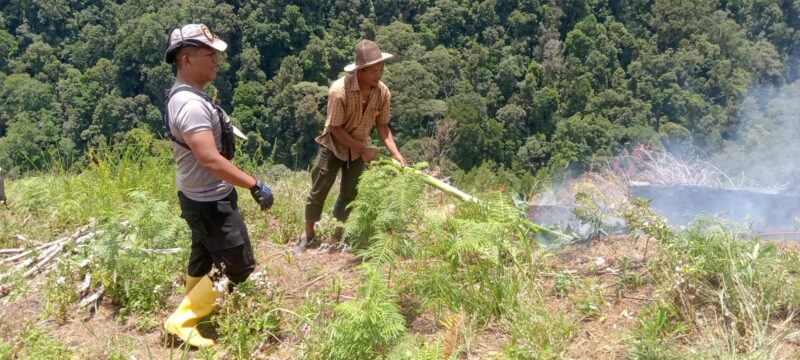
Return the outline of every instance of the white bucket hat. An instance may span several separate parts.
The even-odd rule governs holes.
[[[392,54],[386,53],[381,51],[377,44],[369,40],[363,40],[357,44],[355,50],[355,62],[344,67],[345,72],[352,72],[368,66],[372,65],[392,59],[396,56]]]
[[[201,24],[189,24],[179,28],[171,29],[169,37],[169,44],[165,54],[165,61],[168,63],[173,63],[175,59],[175,55],[180,48],[185,46],[208,47],[220,52],[224,52],[227,48],[227,43],[222,40],[215,37],[205,25]]]

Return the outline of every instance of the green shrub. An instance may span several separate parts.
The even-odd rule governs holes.
[[[114,217],[100,228],[101,234],[88,251],[88,256],[93,260],[92,271],[114,301],[126,311],[152,312],[162,308],[173,289],[173,279],[176,274],[183,273],[187,255],[190,236],[188,228],[180,217],[172,213],[167,203],[152,199],[142,193],[133,193],[129,198],[130,224],[125,224]],[[164,249],[179,249],[178,253],[158,251]]]
[[[69,258],[60,262],[56,267],[54,271],[48,274],[45,283],[45,305],[46,313],[54,317],[55,321],[59,324],[64,324],[68,319],[70,311],[75,305],[79,297],[77,284],[80,280],[80,274],[75,271],[76,267],[73,259]]]
[[[671,346],[677,337],[687,329],[677,318],[677,311],[671,304],[665,303],[657,303],[657,304],[645,307],[640,314],[638,321],[638,325],[630,355],[632,359],[671,359],[678,357],[671,355]]]
[[[405,322],[394,299],[394,295],[390,289],[387,279],[374,266],[365,266],[364,280],[356,300],[344,302],[335,307],[333,319],[326,330],[326,339],[322,348],[321,357],[327,359],[347,360],[352,359],[366,359],[386,355],[405,332]]]
[[[254,351],[259,350],[258,346],[277,339],[280,321],[280,300],[272,293],[265,293],[256,288],[252,279],[238,285],[232,293],[225,295],[222,305],[213,319],[216,324],[217,331],[220,335],[219,342],[230,349],[230,353],[238,359],[250,359]]]

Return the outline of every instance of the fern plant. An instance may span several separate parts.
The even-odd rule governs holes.
[[[413,226],[421,220],[423,212],[424,186],[419,174],[401,171],[390,165],[378,165],[363,174],[359,184],[359,194],[352,204],[352,213],[348,221],[345,235],[353,239],[353,245],[365,249],[359,254],[363,258],[384,263],[392,263],[398,255],[408,254],[407,246],[414,246],[408,239]]]
[[[326,359],[367,359],[385,355],[406,332],[405,321],[394,301],[394,295],[389,286],[388,281],[377,267],[370,265],[365,265],[364,281],[356,300],[341,303],[334,308],[334,319],[327,328],[327,337],[322,349],[321,358]]]
[[[114,301],[122,306],[123,310],[150,312],[160,309],[172,290],[172,278],[182,271],[187,254],[189,234],[188,230],[179,217],[172,213],[167,203],[156,201],[143,193],[133,192],[128,203],[130,221],[129,225],[121,222],[119,218],[112,218],[105,224],[101,226],[99,237],[91,247],[86,249],[86,255],[93,260],[92,271]],[[179,248],[179,253],[163,252],[157,251],[166,248]]]
[[[425,229],[418,234],[421,248],[414,257],[415,263],[409,277],[403,278],[403,284],[422,301],[422,306],[435,309],[442,306],[452,311],[464,311],[477,315],[483,322],[499,316],[516,306],[516,296],[524,283],[535,280],[538,269],[538,251],[530,231],[521,225],[527,220],[520,217],[516,208],[500,195],[487,195],[480,203],[461,203],[451,217],[426,216]]]

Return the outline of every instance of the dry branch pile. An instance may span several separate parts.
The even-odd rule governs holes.
[[[7,269],[5,272],[0,273],[0,297],[6,296],[12,288],[12,280],[17,276],[23,280],[32,281],[39,276],[50,272],[67,256],[74,252],[79,245],[87,244],[97,236],[98,232],[94,230],[96,224],[92,219],[88,224],[80,228],[70,235],[45,243],[35,243],[21,235],[16,235],[20,241],[35,244],[30,248],[0,249],[0,266]],[[90,292],[91,278],[87,272],[78,292],[82,295],[81,305],[92,304],[103,295],[103,288]],[[89,265],[89,261],[85,260],[79,266],[84,269]]]
[[[622,177],[630,184],[644,183],[657,184],[694,186],[738,190],[743,190],[766,193],[777,193],[787,188],[788,184],[781,184],[769,186],[763,186],[750,179],[741,176],[731,177],[719,168],[705,160],[705,156],[700,150],[692,150],[684,158],[679,158],[663,149],[651,149],[639,144],[632,149],[628,150],[618,157],[609,160],[608,165],[610,170]]]

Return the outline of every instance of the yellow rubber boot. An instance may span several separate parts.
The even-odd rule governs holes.
[[[185,280],[186,284],[185,283],[186,294],[188,295],[197,283],[205,276],[197,277],[187,275]]]
[[[214,308],[219,293],[213,289],[211,279],[207,276],[203,276],[186,296],[173,314],[164,323],[165,330],[170,334],[174,335],[190,345],[200,348],[210,347],[214,345],[213,340],[207,339],[201,336],[195,327],[201,318],[210,314]]]

